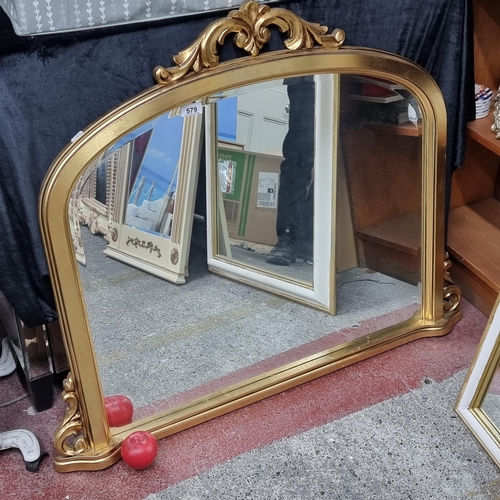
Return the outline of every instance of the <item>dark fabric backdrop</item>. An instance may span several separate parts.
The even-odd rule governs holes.
[[[119,28],[27,38],[16,37],[3,10],[0,20],[0,288],[25,323],[31,326],[54,320],[56,315],[38,223],[38,194],[44,175],[57,154],[79,130],[124,100],[153,85],[152,70],[157,65],[172,66],[171,56],[188,46],[205,26],[221,15],[192,17]],[[463,160],[465,143],[465,124],[474,117],[471,7],[469,0],[356,0],[283,0],[279,5],[290,9],[305,19],[327,25],[331,30],[338,27],[347,31],[346,45],[378,48],[402,55],[418,63],[428,70],[440,86],[446,101],[449,122],[448,145],[448,179]],[[222,51],[223,59],[233,57],[237,51],[227,42]],[[270,49],[282,48],[279,37],[273,37]]]

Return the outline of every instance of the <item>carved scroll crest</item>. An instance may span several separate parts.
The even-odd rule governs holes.
[[[290,35],[284,42],[286,48],[290,50],[309,49],[315,46],[337,48],[341,46],[346,38],[343,30],[335,29],[331,34],[327,35],[328,27],[308,22],[286,9],[269,7],[251,0],[243,3],[238,10],[230,11],[227,18],[212,22],[192,44],[173,58],[177,66],[168,69],[161,66],[154,68],[154,77],[158,84],[169,84],[181,79],[191,71],[196,73],[205,68],[217,66],[219,62],[219,57],[217,53],[217,44],[223,45],[227,34],[235,33],[234,41],[237,46],[253,56],[258,55],[263,46],[268,42],[271,36],[270,25],[275,25],[281,32]]]
[[[66,406],[65,415],[54,437],[54,444],[57,454],[64,456],[73,456],[81,454],[90,447],[84,433],[78,398],[72,374],[70,372],[63,383],[63,389],[62,398]]]
[[[445,251],[444,274],[443,304],[443,308],[444,314],[455,310],[459,307],[462,295],[460,287],[454,283],[450,276],[449,271],[452,265],[451,261],[449,259],[449,254]]]

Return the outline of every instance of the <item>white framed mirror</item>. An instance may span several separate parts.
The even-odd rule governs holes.
[[[455,408],[461,418],[496,464],[500,468],[500,295],[489,318],[475,356],[469,369]]]
[[[338,77],[331,75],[306,75],[301,77],[261,82],[208,98],[206,126],[207,136],[207,223],[208,231],[207,254],[209,269],[216,273],[333,314],[335,310],[336,274],[333,270],[335,260],[336,208],[333,195],[336,191],[338,134]]]

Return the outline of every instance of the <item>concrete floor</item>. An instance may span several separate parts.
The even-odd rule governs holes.
[[[237,499],[241,498],[284,500],[342,499],[387,500],[470,499],[481,500],[500,498],[500,474],[454,413],[453,406],[464,377],[462,372],[441,383],[428,380],[421,388],[294,436],[246,453],[159,493],[148,496],[146,500]]]

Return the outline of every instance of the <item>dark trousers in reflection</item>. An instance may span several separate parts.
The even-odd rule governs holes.
[[[277,224],[276,228],[278,239],[288,228],[297,245],[309,245],[312,249],[313,235],[313,197],[314,135],[314,116],[315,90],[313,77],[290,78],[285,80],[290,103],[289,110],[289,129],[283,144],[283,153],[284,159],[280,168],[280,179],[277,214]]]

